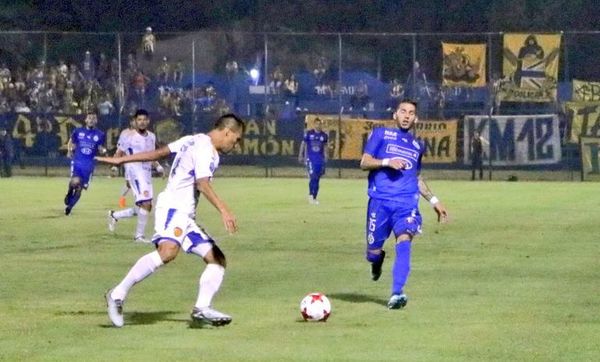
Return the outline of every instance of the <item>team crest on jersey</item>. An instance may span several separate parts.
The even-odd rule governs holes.
[[[421,149],[421,145],[416,140],[412,140],[414,141],[412,142],[413,146],[419,150]]]
[[[149,197],[149,191],[146,190],[143,192],[144,196],[145,197]]]
[[[94,142],[98,142],[99,138],[97,135],[94,135],[93,138]]]
[[[180,237],[182,235],[183,231],[181,228],[177,227],[174,228],[174,233],[175,237]]]

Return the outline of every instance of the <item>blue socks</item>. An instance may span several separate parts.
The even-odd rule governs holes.
[[[315,200],[316,200],[319,189],[319,178],[315,178],[311,177],[309,183],[309,194],[312,195]]]
[[[401,294],[408,278],[410,271],[411,241],[404,241],[399,243],[395,245],[396,252],[395,261],[393,266],[392,275],[393,280],[392,287],[392,294]]]

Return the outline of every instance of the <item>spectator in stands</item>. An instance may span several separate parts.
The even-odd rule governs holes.
[[[168,84],[169,80],[170,69],[171,67],[166,56],[164,56],[157,70],[158,79],[160,83],[165,85]]]
[[[282,73],[281,68],[280,66],[276,66],[271,77],[271,80],[269,84],[269,87],[273,94],[281,94],[283,86],[285,81],[283,71]]]
[[[144,72],[139,69],[132,79],[133,96],[135,97],[136,101],[140,107],[144,107],[145,100],[146,88],[150,80],[144,73]]]
[[[108,116],[114,112],[115,108],[110,98],[110,94],[106,93],[102,101],[97,104],[97,108],[100,118]]]
[[[1,163],[0,172],[0,177],[12,177],[12,163],[14,156],[14,147],[12,139],[5,126],[0,125],[0,165]]]
[[[229,80],[233,80],[237,74],[239,70],[238,64],[235,60],[231,60],[227,62],[225,66],[226,73]]]
[[[179,59],[173,67],[173,81],[176,85],[180,85],[182,83],[183,79],[184,69],[183,62]]]
[[[144,55],[147,59],[151,60],[153,56],[155,49],[156,42],[156,38],[153,33],[151,27],[147,27],[145,33],[142,38],[142,47]]]
[[[328,66],[328,62],[326,58],[323,56],[319,56],[317,60],[316,64],[313,70],[313,76],[314,74],[316,80],[317,86],[322,85],[324,82],[324,77],[327,71]]]
[[[284,81],[284,87],[283,89],[286,100],[285,104],[290,104],[290,100],[294,106],[296,110],[300,110],[298,106],[298,94],[299,84],[295,77],[292,73],[289,78]]]
[[[368,102],[369,102],[370,98],[368,94],[368,87],[365,81],[361,79],[357,85],[354,91],[350,98],[350,110],[359,109],[366,111],[366,107]]]
[[[3,89],[4,88],[11,82],[11,72],[9,68],[8,68],[4,62],[0,66],[0,85]]]
[[[89,81],[95,78],[95,65],[90,52],[89,50],[85,52],[84,59],[82,63],[82,72],[84,80]]]

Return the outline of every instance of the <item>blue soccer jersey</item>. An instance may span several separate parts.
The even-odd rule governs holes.
[[[105,133],[96,129],[90,129],[85,127],[81,127],[74,130],[71,136],[71,142],[76,145],[71,164],[71,177],[77,176],[81,179],[83,187],[87,188],[89,181],[95,165],[94,157],[97,155],[99,149],[105,142]]]
[[[371,198],[385,200],[404,202],[408,206],[417,206],[419,197],[418,178],[421,166],[421,159],[425,149],[423,144],[414,137],[410,132],[401,129],[387,128],[380,127],[373,130],[363,151],[377,159],[400,159],[408,164],[404,170],[397,170],[387,167],[371,170],[368,177],[368,194]]]
[[[306,144],[306,156],[308,160],[314,164],[320,164],[324,163],[325,159],[326,146],[328,141],[328,134],[322,131],[317,131],[313,129],[306,132],[304,137],[304,141]]]
[[[74,162],[90,163],[94,164],[94,158],[97,154],[99,149],[105,142],[105,133],[95,128],[91,129],[84,127],[79,127],[74,130],[71,136],[71,142],[76,145],[75,151],[73,157]]]

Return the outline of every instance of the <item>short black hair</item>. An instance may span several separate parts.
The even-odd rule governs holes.
[[[398,103],[396,107],[396,109],[398,108],[400,104],[405,103],[407,103],[412,104],[415,108],[416,111],[418,107],[418,102],[410,98],[402,98]]]
[[[221,116],[215,121],[214,128],[217,129],[222,129],[226,128],[235,129],[233,128],[241,129],[241,133],[243,134],[245,133],[246,125],[242,119],[236,115],[232,113],[228,113]]]
[[[137,109],[133,117],[136,118],[137,116],[142,115],[148,117],[149,115],[148,111],[147,111],[144,109]]]

